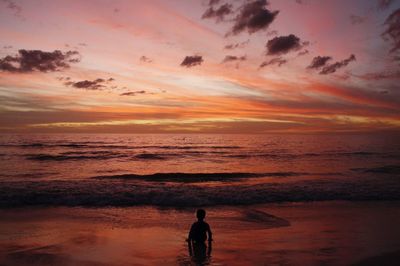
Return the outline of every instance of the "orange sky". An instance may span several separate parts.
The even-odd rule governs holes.
[[[400,1],[392,0],[317,1],[307,0],[263,1],[185,0],[113,1],[98,0],[80,1],[44,1],[0,0],[0,127],[3,132],[89,132],[138,133],[187,132],[227,133],[255,133],[286,132],[295,133],[400,130],[400,72],[399,68],[400,36],[398,28]],[[330,57],[319,66],[311,64],[319,57]]]

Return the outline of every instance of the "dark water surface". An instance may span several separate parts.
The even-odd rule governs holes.
[[[236,205],[286,201],[357,200],[400,200],[400,138],[383,136],[269,135],[167,135],[69,134],[9,135],[0,135],[0,207],[8,207],[34,205],[75,206],[116,206],[149,205],[179,207],[205,205]]]

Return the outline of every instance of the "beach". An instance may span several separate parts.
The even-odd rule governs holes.
[[[191,135],[50,134],[46,135],[1,135],[0,140],[0,156],[4,162],[0,167],[0,265],[353,265],[388,265],[399,258],[400,242],[400,221],[399,144],[394,139],[371,136],[346,136],[212,135]],[[193,250],[190,256],[186,239],[197,208],[204,208],[207,212],[206,220],[211,226],[214,239],[209,257],[205,246]]]
[[[328,1],[294,0],[86,0],[0,0],[0,266],[167,266],[171,265],[228,266],[400,266],[400,0],[332,0]]]
[[[398,226],[400,219],[400,202],[354,202],[335,201],[323,202],[268,204],[246,206],[223,206],[207,208],[206,221],[211,225],[214,235],[211,256],[202,261],[206,265],[373,265],[374,257],[379,256],[380,265],[395,265],[387,263],[396,261],[400,244],[400,230]],[[196,259],[189,256],[186,240],[188,230],[195,217],[193,208],[177,209],[148,207],[147,206],[122,208],[73,208],[59,207],[45,208],[41,207],[1,210],[0,228],[1,232],[0,251],[1,265],[196,265]]]

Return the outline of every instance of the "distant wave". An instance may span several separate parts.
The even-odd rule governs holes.
[[[141,180],[157,182],[169,181],[174,182],[180,182],[193,183],[198,182],[221,181],[231,181],[245,178],[256,177],[284,177],[293,176],[304,175],[303,173],[285,172],[261,173],[231,173],[224,172],[220,173],[158,173],[145,175],[133,174],[112,175],[104,176],[97,176],[93,178],[98,179],[122,179]]]
[[[203,149],[240,149],[240,146],[219,145],[210,145],[212,146],[204,145],[158,145],[131,145],[128,143],[125,145],[117,144],[102,142],[73,142],[71,143],[31,143],[9,144],[0,144],[0,147],[10,147],[33,148],[55,148],[59,147],[70,148],[93,148],[100,149],[102,148],[107,149],[111,148],[120,149],[172,149],[180,150]]]
[[[42,161],[58,161],[75,160],[96,159],[96,160],[103,159],[109,159],[126,157],[127,156],[123,154],[111,153],[104,153],[96,154],[90,153],[85,155],[81,154],[76,154],[70,155],[72,154],[31,154],[25,155],[27,159],[31,160]]]
[[[31,206],[87,206],[91,207],[110,206],[123,206],[146,205],[173,207],[209,206],[216,205],[247,205],[274,202],[291,202],[314,201],[341,200],[357,201],[364,200],[400,200],[400,184],[395,177],[391,182],[376,182],[376,179],[362,179],[353,180],[343,179],[341,181],[328,179],[275,183],[267,183],[254,185],[200,186],[189,184],[170,185],[153,183],[143,184],[121,180],[99,180],[95,179],[70,181],[63,180],[45,181],[0,181],[0,208]],[[245,219],[262,219],[267,218],[255,213],[249,213]]]
[[[386,165],[386,166],[370,168],[354,168],[350,170],[367,173],[384,174],[400,174],[400,166],[396,165]]]
[[[287,220],[267,213],[259,210],[257,210],[253,209],[243,210],[242,215],[243,215],[242,220],[245,221],[261,223],[268,227],[272,228],[279,227],[290,226],[290,222]]]
[[[29,160],[42,161],[56,161],[79,160],[104,160],[118,158],[125,158],[141,160],[164,160],[170,157],[183,156],[182,154],[164,153],[144,153],[134,154],[113,152],[101,151],[96,151],[78,152],[65,152],[58,154],[43,154],[45,153],[37,154],[27,154],[23,155]]]
[[[144,153],[141,154],[135,155],[135,158],[139,159],[143,159],[148,160],[148,159],[153,160],[163,160],[167,158],[158,154]]]
[[[224,151],[202,150],[192,150],[180,151],[175,153],[155,152],[144,152],[135,154],[133,151],[129,152],[113,151],[109,148],[104,148],[103,150],[93,149],[86,149],[83,151],[73,151],[63,152],[58,154],[50,153],[27,154],[23,155],[29,160],[48,161],[80,160],[100,159],[129,158],[143,160],[164,160],[177,157],[192,156],[206,156],[212,154],[214,154],[220,158],[248,159],[249,158],[264,158],[278,160],[283,159],[283,160],[287,159],[292,160],[304,157],[313,156],[348,156],[352,155],[357,156],[369,156],[376,153],[359,153],[325,154],[270,154],[264,153],[234,154]]]
[[[355,152],[332,152],[310,153],[298,153],[300,154],[292,153],[259,153],[255,152],[238,154],[231,154],[223,155],[223,157],[232,158],[244,159],[251,158],[257,158],[257,157],[261,158],[284,159],[293,159],[307,157],[342,157],[355,156],[359,157],[368,156],[377,156],[381,155],[383,156],[387,156],[387,154],[373,152],[361,151]]]

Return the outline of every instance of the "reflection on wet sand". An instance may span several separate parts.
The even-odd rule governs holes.
[[[185,241],[189,226],[193,221],[193,210],[159,209],[148,207],[116,208],[46,208],[0,210],[0,265],[109,265],[113,266],[132,265],[314,265],[349,265],[355,263],[397,258],[398,253],[389,253],[399,249],[400,241],[397,237],[400,233],[398,225],[400,221],[399,203],[377,202],[352,203],[346,202],[329,202],[323,203],[284,204],[252,206],[252,209],[241,207],[217,207],[207,209],[208,220],[212,225],[215,238],[213,245],[203,245],[189,246]]]
[[[197,265],[210,265],[211,263],[212,243],[213,242],[208,242],[208,246],[203,242],[194,243],[189,241],[188,244],[188,249],[189,255],[192,261]]]

